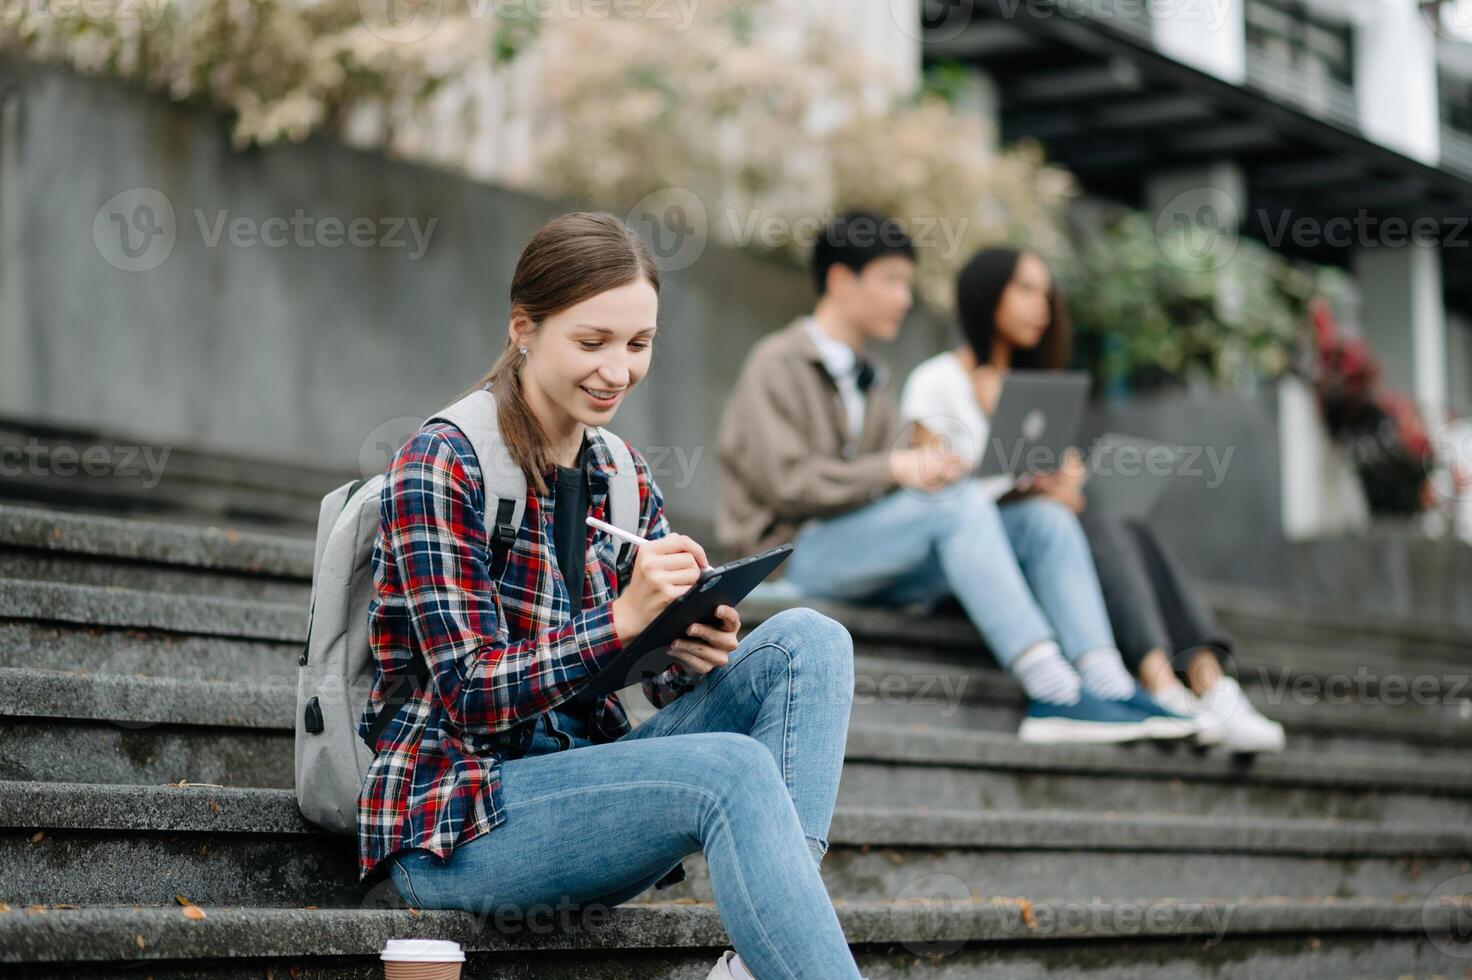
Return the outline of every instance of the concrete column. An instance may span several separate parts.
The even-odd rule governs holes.
[[[1439,248],[1417,245],[1362,247],[1354,254],[1353,267],[1362,299],[1361,316],[1363,333],[1381,360],[1387,385],[1412,395],[1430,419],[1440,418],[1448,403],[1447,323],[1443,297],[1442,268]]]
[[[1145,179],[1145,199],[1148,214],[1161,236],[1167,259],[1171,258],[1170,243],[1188,250],[1192,264],[1205,260],[1221,277],[1222,302],[1231,303],[1237,294],[1231,261],[1240,239],[1240,226],[1248,207],[1246,177],[1241,167],[1231,160],[1221,160],[1201,167],[1152,172]],[[1163,237],[1184,228],[1190,231],[1184,241]]]
[[[1368,526],[1369,514],[1367,502],[1355,472],[1343,453],[1330,440],[1313,392],[1302,380],[1290,375],[1279,382],[1277,392],[1282,530],[1288,540],[1299,540],[1338,534]]]
[[[26,197],[23,176],[24,153],[21,143],[24,131],[21,117],[24,110],[21,91],[16,89],[0,94],[0,256],[4,257],[0,264],[0,412],[17,416],[36,403],[34,376],[35,354],[33,332],[27,316],[27,259],[30,252],[26,238]]]
[[[1243,0],[1211,0],[1198,4],[1153,5],[1153,36],[1156,46],[1164,53],[1180,61],[1234,83],[1240,83],[1246,78],[1246,56],[1244,6]]]
[[[1459,416],[1472,416],[1472,318],[1448,312],[1448,329],[1449,401],[1452,411]]]
[[[1436,36],[1419,9],[1419,0],[1381,0],[1372,4],[1358,4],[1354,38],[1355,84],[1361,127],[1368,137],[1411,156],[1433,164],[1439,160],[1440,150]]]

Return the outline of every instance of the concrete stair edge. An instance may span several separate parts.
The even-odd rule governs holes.
[[[407,934],[458,941],[470,953],[520,950],[684,948],[719,949],[730,944],[714,907],[706,904],[650,904],[617,908],[576,927],[537,935],[529,930],[496,930],[470,912],[393,909],[311,909],[202,907],[203,918],[189,919],[184,908],[93,907],[0,912],[0,963],[26,963],[280,957],[376,956],[386,940]],[[1152,936],[1348,933],[1417,934],[1448,927],[1458,910],[1459,901],[1253,899],[1231,902],[1084,902],[1004,898],[974,902],[835,903],[848,941],[859,946],[945,939],[990,942],[1047,939],[1089,939],[1133,941]],[[1103,914],[1076,916],[1056,913],[1081,905]]]
[[[1472,795],[1472,769],[1443,762],[1414,760],[1393,763],[1354,757],[1271,755],[1242,759],[1220,754],[1187,758],[1139,751],[1150,747],[1031,745],[1005,734],[865,723],[851,725],[846,761],[930,767],[1009,770],[1274,785],[1415,790],[1445,795]],[[81,674],[37,668],[0,668],[0,717],[117,723],[134,730],[156,726],[255,730],[285,735],[292,731],[295,686],[118,675]]]
[[[830,839],[840,845],[1055,850],[1170,851],[1218,853],[1276,853],[1302,855],[1408,856],[1431,855],[1472,856],[1472,828],[1368,823],[1328,819],[1207,817],[1160,813],[1049,811],[983,812],[840,807],[834,814]],[[301,817],[291,790],[196,786],[21,782],[0,782],[0,827],[23,830],[183,834],[235,834],[333,838]]]
[[[314,547],[309,537],[221,527],[200,527],[155,520],[89,515],[44,508],[0,504],[0,546],[72,555],[82,558],[158,563],[194,568],[286,577],[310,582]]]
[[[182,564],[190,567],[270,574],[307,581],[311,572],[312,542],[309,536],[200,526],[157,519],[91,515],[64,510],[0,503],[0,545],[75,553],[92,557]],[[1463,630],[1411,619],[1390,619],[1351,608],[1298,606],[1266,594],[1229,586],[1207,585],[1207,593],[1219,610],[1230,616],[1346,632],[1379,634],[1457,648],[1472,656],[1472,647]],[[817,606],[878,635],[897,635],[912,642],[917,623],[887,610],[802,599],[801,604]],[[972,645],[977,641],[973,630],[958,616],[933,619],[937,640]],[[757,618],[797,603],[789,600],[754,599],[748,601]]]

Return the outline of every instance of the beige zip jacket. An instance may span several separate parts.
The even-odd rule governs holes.
[[[719,446],[722,476],[716,519],[717,539],[723,547],[743,555],[792,540],[805,520],[838,515],[881,497],[896,487],[889,460],[890,451],[902,447],[897,405],[882,365],[867,393],[862,431],[856,442],[849,439],[844,410],[835,381],[825,368],[819,350],[799,319],[759,342],[748,356],[723,413]]]

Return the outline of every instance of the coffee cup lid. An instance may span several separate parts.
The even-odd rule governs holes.
[[[429,962],[464,962],[465,956],[459,944],[453,941],[426,939],[389,939],[381,952],[381,960],[388,961]]]

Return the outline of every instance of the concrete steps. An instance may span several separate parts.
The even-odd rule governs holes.
[[[904,799],[932,809],[1102,808],[1225,816],[1241,814],[1423,823],[1472,820],[1472,768],[1427,758],[1393,763],[1370,756],[1318,756],[1292,750],[1281,756],[1230,758],[1167,745],[1041,746],[1022,744],[1008,734],[860,723],[853,724],[840,801],[859,805],[874,799]],[[0,778],[57,782],[152,784],[184,780],[242,787],[292,786],[292,716],[296,688],[285,674],[266,684],[0,668],[0,732],[11,749],[0,762]]]
[[[1472,893],[1472,692],[1456,688],[1472,660],[1472,640],[1447,631],[1219,592],[1212,596],[1243,645],[1238,667],[1255,700],[1290,729],[1290,750],[1278,757],[1234,758],[1179,746],[1039,747],[1015,741],[1022,697],[959,617],[827,606],[856,638],[856,705],[825,876],[861,965],[870,977],[1242,977],[1462,975],[1472,952],[1445,895]],[[243,475],[233,462],[198,457],[177,473],[179,488],[220,478],[221,494],[193,507],[166,495],[108,502],[108,479],[67,493],[90,510],[152,511],[148,519],[0,505],[0,903],[0,977],[377,976],[376,951],[388,936],[444,935],[468,946],[475,976],[703,977],[725,944],[700,857],[688,860],[689,881],[604,914],[596,927],[581,919],[544,927],[398,909],[391,887],[360,888],[351,839],[324,835],[300,819],[291,794],[291,715],[306,614],[315,498],[338,480],[302,471],[270,490],[270,470]],[[1434,678],[1424,697],[1388,697],[1398,679]],[[749,601],[742,615],[753,626],[788,603]],[[206,907],[204,919],[186,919],[179,897]],[[1343,675],[1354,685],[1337,701],[1327,683]],[[229,497],[233,479],[266,490]]]
[[[1440,883],[1472,871],[1472,827],[1371,824],[1355,822],[1043,810],[979,812],[880,808],[869,805],[836,812],[823,872],[832,894],[854,901],[889,900],[926,875],[945,874],[980,894],[1096,896],[1158,899],[1284,896],[1374,897],[1430,894]],[[167,904],[180,894],[199,904],[351,906],[361,903],[353,839],[324,835],[302,819],[288,790],[9,782],[0,784],[0,859],[6,900],[15,903],[108,903]],[[711,900],[703,863],[697,856],[689,861],[690,880],[654,896]]]
[[[0,648],[0,665],[183,677],[295,687],[296,659],[306,634],[307,613],[304,605],[262,600],[165,593],[121,587],[0,579],[0,642],[13,637],[15,644]],[[896,643],[890,633],[906,619],[898,613],[822,607],[844,621],[855,620],[857,677],[855,716],[863,721],[1014,732],[1025,706],[1016,684],[975,650],[962,648],[969,626],[947,618],[912,622],[919,635],[907,648]],[[1368,752],[1408,748],[1449,759],[1472,748],[1472,703],[1446,689],[1421,703],[1368,696],[1340,704],[1334,688],[1281,686],[1246,674],[1243,682],[1266,713],[1330,751]],[[743,614],[751,626],[789,604],[754,602]],[[192,653],[171,657],[180,643]],[[211,652],[196,659],[192,654],[204,648]],[[85,631],[86,639],[63,636]],[[92,649],[98,635],[108,636]]]
[[[871,980],[906,978],[1139,978],[1143,980],[1261,980],[1265,977],[1328,977],[1459,976],[1465,965],[1449,936],[1456,907],[1442,903],[1273,899],[1256,901],[1131,903],[993,899],[839,903],[839,917],[861,968]],[[597,912],[550,910],[542,922],[442,911],[418,913],[400,909],[204,908],[204,918],[189,919],[182,908],[13,909],[0,915],[0,976],[50,980],[147,975],[161,980],[237,980],[292,976],[352,980],[382,975],[375,955],[387,939],[412,935],[456,940],[467,949],[476,976],[701,979],[729,941],[712,906],[661,903]]]
[[[311,542],[308,534],[264,533],[233,528],[182,526],[174,522],[124,519],[0,504],[0,577],[112,586],[227,598],[264,599],[306,605],[311,571]],[[1209,589],[1223,620],[1245,640],[1240,665],[1249,673],[1286,669],[1323,676],[1351,673],[1361,666],[1374,674],[1363,683],[1379,681],[1381,673],[1398,672],[1433,677],[1437,671],[1462,675],[1472,669],[1472,641],[1461,631],[1416,622],[1388,621],[1346,609],[1305,609],[1241,590]],[[913,618],[879,610],[832,607],[864,644],[898,646],[913,656],[918,639],[927,654],[945,650],[968,659],[979,656],[977,634],[957,615],[933,616],[920,628]],[[752,624],[788,603],[751,600],[742,608]],[[1453,695],[1472,700],[1472,690],[1464,686]]]
[[[356,475],[309,465],[194,450],[186,446],[154,444],[125,434],[0,419],[0,451],[9,463],[0,485],[0,499],[99,513],[152,517],[164,516],[177,523],[227,522],[264,528],[310,529],[315,523],[321,496]]]
[[[272,600],[306,606],[309,599],[313,544],[307,534],[272,534],[221,527],[188,527],[170,523],[0,505],[0,577],[83,585],[112,586],[215,597]]]

